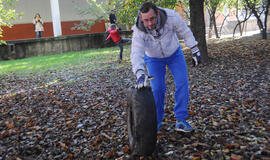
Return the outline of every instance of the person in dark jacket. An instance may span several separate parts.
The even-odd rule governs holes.
[[[115,13],[115,12],[116,11],[112,10],[109,16],[110,24],[116,24],[117,23],[117,19]]]

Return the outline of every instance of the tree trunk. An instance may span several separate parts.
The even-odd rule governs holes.
[[[229,13],[228,15],[224,15],[224,19],[221,25],[219,33],[220,33],[221,36],[222,34],[222,29],[226,20],[229,16]]]
[[[219,38],[219,36],[216,23],[216,11],[217,7],[215,6],[213,7],[212,8],[212,14],[211,12],[212,16],[212,19],[214,27],[215,34],[216,38]]]
[[[242,35],[242,29],[241,24],[238,13],[239,12],[238,7],[239,9],[238,4],[238,0],[237,0],[236,9],[236,15],[237,21],[239,25],[239,32],[241,37]],[[234,35],[234,34],[233,33],[233,35]]]
[[[208,57],[206,41],[205,34],[206,33],[205,29],[204,10],[204,0],[189,0],[190,6],[190,15],[191,29],[195,37],[199,44],[198,45],[199,48],[201,53],[203,63],[207,63],[209,61],[209,57]]]
[[[210,15],[210,22],[209,27],[208,38],[212,38],[213,32],[213,21]]]
[[[216,22],[216,18],[215,15],[213,21],[214,27],[216,38],[220,38],[219,35]]]
[[[268,3],[266,4],[265,17],[264,21],[265,31],[265,35],[263,35],[263,38],[267,39],[267,22],[269,10],[270,4],[270,0],[269,0],[265,3]]]
[[[211,38],[212,36],[213,24],[211,12],[208,8],[207,11],[208,9],[208,14],[210,15],[209,28],[208,34],[208,38]]]

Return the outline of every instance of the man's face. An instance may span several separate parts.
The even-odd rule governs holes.
[[[151,9],[146,13],[141,13],[140,15],[141,21],[143,21],[145,27],[146,27],[150,30],[152,30],[156,28],[157,22],[157,16],[159,15],[155,14],[155,13],[153,9]]]

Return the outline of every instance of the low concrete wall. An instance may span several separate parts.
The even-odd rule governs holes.
[[[115,46],[116,44],[111,41],[105,41],[106,37],[107,37],[108,33],[95,33],[91,34],[75,35],[68,36],[54,37],[35,39],[14,40],[10,41],[6,41],[8,45],[0,45],[0,60],[16,59],[20,59],[35,56],[39,56],[55,54],[73,51],[78,51],[90,49],[95,48],[101,48]],[[120,31],[122,37],[130,37],[133,31]]]

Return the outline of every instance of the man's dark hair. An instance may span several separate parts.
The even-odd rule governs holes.
[[[154,3],[150,2],[144,2],[140,7],[139,9],[140,13],[146,13],[151,9],[153,9],[156,15],[158,13],[158,9],[156,5]]]

